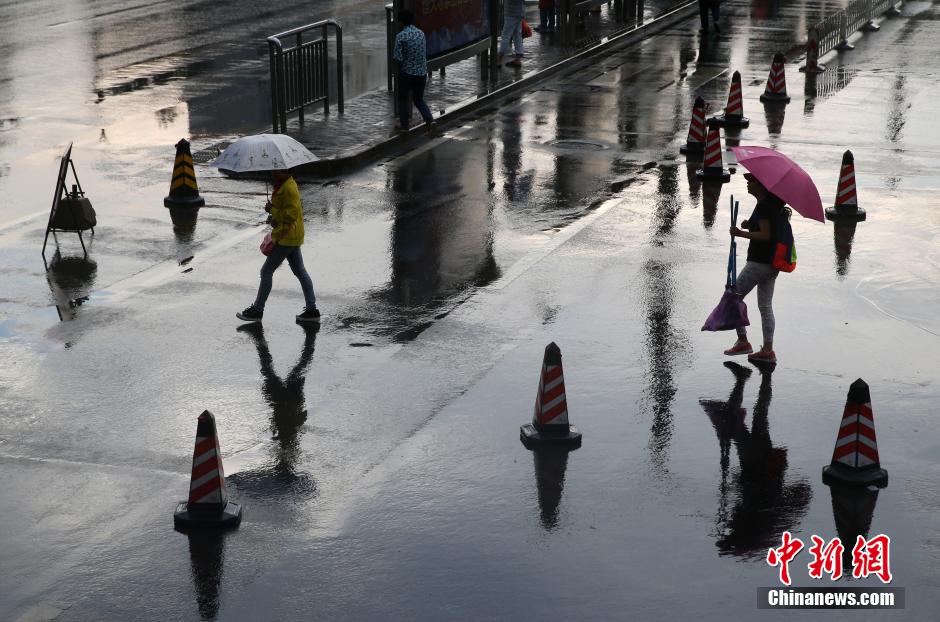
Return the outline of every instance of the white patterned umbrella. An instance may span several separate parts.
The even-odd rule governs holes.
[[[316,156],[293,138],[282,134],[260,134],[241,138],[227,147],[210,165],[217,168],[238,173],[289,169],[318,160]]]

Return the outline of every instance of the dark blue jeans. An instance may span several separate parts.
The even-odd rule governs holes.
[[[270,255],[266,259],[261,269],[261,279],[257,296],[254,307],[262,311],[272,288],[273,274],[286,258],[293,273],[300,282],[304,295],[306,307],[311,309],[315,307],[315,294],[311,278],[307,272],[304,265],[300,247],[294,246],[285,246],[278,244]]]
[[[399,71],[398,78],[398,110],[401,129],[409,129],[411,116],[411,103],[407,100],[410,92],[414,103],[426,124],[430,124],[433,120],[432,114],[424,100],[424,92],[428,76],[415,76]]]

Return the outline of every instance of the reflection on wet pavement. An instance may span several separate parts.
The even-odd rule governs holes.
[[[307,375],[314,352],[319,325],[303,325],[304,338],[300,355],[296,363],[283,378],[276,373],[262,324],[257,322],[239,326],[238,331],[250,337],[256,348],[262,377],[262,395],[271,409],[270,428],[276,445],[271,447],[272,454],[270,462],[256,468],[241,471],[228,478],[235,490],[249,496],[267,499],[279,499],[292,504],[307,501],[317,495],[317,482],[311,474],[299,468],[302,454],[300,441],[308,418],[304,390]]]
[[[558,527],[559,519],[559,508],[563,493],[568,459],[569,449],[547,447],[532,449],[535,471],[540,522],[545,531],[550,531]]]
[[[721,479],[716,527],[717,544],[720,554],[751,558],[761,558],[784,530],[798,531],[800,521],[807,511],[812,497],[812,488],[806,480],[786,481],[787,448],[774,446],[770,437],[769,410],[772,397],[772,368],[758,367],[761,378],[757,399],[752,410],[752,421],[750,431],[745,423],[746,411],[742,406],[745,385],[753,371],[734,362],[726,362],[725,366],[734,374],[734,384],[727,401],[703,399],[699,401],[718,435],[720,451]],[[740,467],[733,475],[730,469],[730,450],[733,442]]]
[[[190,571],[200,619],[206,621],[212,621],[217,619],[220,605],[221,587],[223,576],[224,552],[226,534],[206,529],[192,531],[187,534],[189,544],[190,562]]]

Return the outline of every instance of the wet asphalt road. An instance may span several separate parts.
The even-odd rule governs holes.
[[[25,107],[37,99],[22,71],[8,74],[16,95],[0,105],[0,189],[9,200],[1,223],[0,412],[2,618],[61,619],[213,619],[530,618],[751,619],[755,587],[775,585],[776,574],[762,559],[783,529],[833,538],[843,517],[818,471],[829,459],[848,385],[859,376],[871,385],[881,455],[892,481],[876,498],[869,530],[891,534],[895,584],[909,591],[904,619],[931,620],[938,604],[937,435],[932,421],[940,362],[935,158],[939,141],[931,110],[940,88],[930,63],[938,46],[936,6],[915,2],[819,79],[816,98],[805,98],[795,64],[786,67],[792,101],[783,117],[767,117],[758,100],[773,50],[792,50],[814,5],[735,4],[723,38],[702,42],[690,24],[558,79],[400,158],[352,176],[303,184],[308,236],[304,251],[326,319],[318,334],[291,323],[303,299],[287,270],[278,274],[263,330],[237,331],[233,313],[250,302],[256,283],[262,186],[197,168],[206,205],[194,226],[173,227],[161,205],[172,164],[167,146],[189,130],[207,145],[233,130],[199,132],[187,114],[159,123],[164,98],[184,111],[186,83],[211,92],[204,79],[175,79],[104,98],[105,123],[91,124],[88,81],[75,85],[77,115],[70,120],[54,103]],[[750,125],[740,140],[786,150],[813,173],[826,203],[833,198],[842,150],[855,152],[860,201],[870,217],[853,232],[798,220],[799,269],[777,280],[778,365],[773,373],[721,365],[728,337],[698,331],[721,291],[729,194],[751,207],[739,174],[719,194],[700,186],[678,153],[695,90],[717,110],[725,97],[731,67],[741,70]],[[247,508],[241,528],[223,538],[187,537],[171,531],[171,509],[186,492],[195,418],[205,407],[217,414],[230,493]],[[42,211],[64,135],[76,137],[76,165],[102,221],[86,262],[72,236],[61,236],[64,255],[47,274],[38,258]],[[529,419],[543,349],[553,339],[563,348],[570,415],[585,433],[584,448],[570,454],[531,454],[518,443],[518,426]],[[101,69],[95,84],[116,81],[120,70]],[[802,568],[794,571],[796,585],[814,585]]]

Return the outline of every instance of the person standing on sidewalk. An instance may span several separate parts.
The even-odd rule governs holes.
[[[411,104],[408,100],[409,94],[427,126],[429,131],[433,131],[433,116],[424,100],[424,93],[427,82],[427,55],[425,34],[414,25],[414,16],[410,10],[404,9],[399,12],[398,20],[403,29],[396,35],[393,51],[393,59],[399,62],[398,77],[398,129],[405,132],[410,128]]]
[[[540,24],[536,29],[541,33],[551,33],[555,32],[555,0],[539,0]]]
[[[301,285],[305,300],[305,310],[295,318],[298,323],[320,323],[320,313],[316,306],[315,294],[311,278],[305,268],[300,248],[304,241],[303,215],[299,188],[288,170],[272,171],[274,187],[271,198],[264,207],[269,214],[268,223],[273,225],[271,238],[275,245],[273,251],[267,256],[260,273],[261,279],[255,302],[244,310],[235,314],[238,319],[248,322],[261,322],[266,301],[271,292],[274,273],[286,258],[291,269]]]
[[[749,342],[745,327],[737,328],[737,342],[723,353],[730,356],[747,354],[749,360],[760,363],[777,363],[773,347],[775,320],[772,305],[775,283],[779,271],[773,267],[773,224],[783,211],[789,216],[790,211],[782,200],[768,190],[750,173],[744,173],[748,193],[757,198],[757,204],[750,218],[741,223],[742,229],[732,224],[730,235],[750,239],[746,263],[737,278],[735,288],[737,294],[743,298],[756,286],[764,342],[762,347],[756,354]]]
[[[705,33],[709,32],[708,19],[708,13],[711,12],[714,25],[715,32],[719,34],[720,30],[718,23],[720,8],[720,0],[698,0],[701,25],[701,31]]]
[[[504,0],[504,24],[500,42],[498,64],[502,65],[504,57],[509,51],[510,43],[514,44],[515,58],[505,64],[512,67],[521,68],[524,49],[523,44],[522,23],[526,15],[525,0]]]

